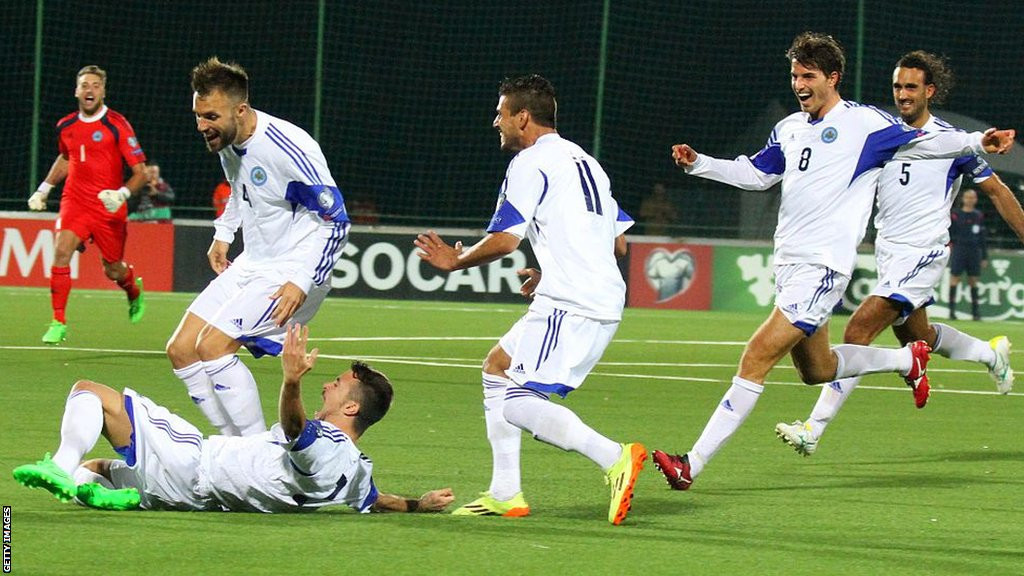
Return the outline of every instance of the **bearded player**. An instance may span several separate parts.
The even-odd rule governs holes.
[[[128,296],[130,321],[135,324],[142,319],[145,309],[141,278],[136,277],[132,267],[122,260],[127,233],[125,201],[146,184],[145,156],[132,127],[123,115],[105,106],[106,71],[91,64],[78,71],[75,95],[80,109],[62,118],[57,124],[59,154],[44,180],[28,200],[29,209],[37,211],[45,211],[47,198],[54,186],[66,180],[60,202],[59,216],[55,225],[56,236],[50,281],[53,318],[41,340],[48,344],[57,344],[65,340],[67,333],[66,308],[71,288],[70,261],[76,250],[84,250],[84,242],[91,239],[99,249],[105,275],[117,284]],[[131,175],[125,183],[124,166],[130,167]]]

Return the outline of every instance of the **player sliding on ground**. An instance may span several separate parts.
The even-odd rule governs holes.
[[[123,510],[135,508],[212,511],[299,512],[342,503],[358,511],[441,511],[454,499],[450,489],[433,490],[414,500],[378,492],[372,477],[373,462],[360,452],[355,442],[388,411],[394,391],[386,376],[360,362],[322,386],[323,405],[312,420],[306,418],[301,399],[300,378],[314,367],[318,349],[307,354],[308,328],[293,324],[286,333],[282,358],[283,381],[280,392],[279,423],[263,434],[246,437],[212,436],[205,439],[195,426],[127,387],[122,393],[99,383],[83,380],[75,383],[67,400],[61,428],[61,443],[54,457],[18,467],[12,474],[24,486],[44,488],[62,501],[74,500],[98,509]],[[92,449],[102,433],[124,460],[95,459],[80,464],[82,457]]]

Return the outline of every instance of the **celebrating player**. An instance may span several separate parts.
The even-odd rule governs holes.
[[[144,186],[147,180],[145,157],[132,128],[125,117],[105,105],[106,71],[92,64],[78,71],[75,94],[79,110],[64,117],[57,124],[59,153],[44,180],[28,200],[30,210],[43,211],[50,191],[66,178],[55,228],[56,234],[50,282],[53,318],[41,341],[55,345],[65,340],[67,333],[66,309],[71,289],[71,259],[76,250],[84,250],[84,242],[91,239],[99,249],[105,275],[117,284],[128,296],[130,321],[135,324],[142,319],[145,309],[141,278],[137,278],[132,267],[123,261],[127,230],[125,201]],[[131,177],[125,182],[123,178],[125,164],[131,168]]]
[[[890,162],[883,167],[878,184],[878,211],[874,221],[879,234],[875,243],[878,277],[875,289],[857,308],[845,330],[844,343],[868,345],[890,325],[901,344],[923,339],[936,352],[945,357],[978,362],[987,366],[999,392],[1008,394],[1013,384],[1013,372],[1009,363],[1010,341],[1002,335],[985,342],[941,323],[929,324],[926,307],[934,301],[933,290],[941,281],[949,254],[950,209],[963,179],[968,178],[991,198],[1000,214],[1024,242],[1024,211],[1012,193],[981,157],[969,155],[960,158]],[[907,125],[930,132],[956,130],[951,125],[930,113],[930,104],[943,102],[953,81],[952,74],[942,59],[925,51],[914,51],[904,55],[897,63],[893,75],[893,95],[899,115]],[[820,437],[861,379],[854,377],[834,381],[823,386],[818,400],[807,420],[776,424],[776,433],[799,453],[808,456],[816,451]],[[921,407],[928,398],[925,394],[918,399]]]
[[[521,429],[530,432],[537,439],[566,450],[577,451],[601,466],[612,489],[608,521],[620,525],[629,511],[635,480],[648,455],[641,444],[619,444],[590,429],[572,410],[549,401],[551,393],[564,397],[579,387],[603,353],[618,327],[625,298],[625,285],[614,257],[626,249],[621,233],[632,224],[611,195],[609,179],[597,160],[556,132],[556,96],[550,81],[532,74],[501,82],[494,126],[500,133],[501,150],[517,153],[509,165],[495,211],[484,238],[469,248],[448,245],[433,230],[418,236],[415,243],[423,260],[444,271],[463,269],[494,261],[514,251],[524,236],[530,240],[544,277],[531,270],[523,292],[534,296],[528,311],[491,350],[483,364],[484,415],[493,457],[491,488],[477,499],[455,510],[456,515],[525,516],[530,512],[519,483]]]
[[[441,511],[454,499],[449,488],[427,492],[419,500],[379,493],[372,478],[373,464],[355,445],[368,428],[385,416],[394,391],[386,376],[360,362],[322,387],[323,404],[313,419],[307,419],[301,399],[301,377],[314,368],[318,350],[307,353],[308,328],[293,323],[285,334],[278,424],[270,431],[254,437],[212,436],[206,439],[194,425],[131,389],[120,392],[99,383],[83,380],[75,383],[66,403],[61,429],[61,443],[52,460],[48,454],[39,462],[17,467],[12,474],[24,486],[44,488],[63,501],[74,499],[93,508],[116,510],[132,509],[213,510],[264,512],[297,512],[343,504],[360,511]],[[124,460],[95,459],[79,464],[99,439],[101,432]]]
[[[674,161],[688,173],[749,189],[766,189],[782,181],[782,193],[774,249],[776,287],[775,308],[747,343],[732,384],[691,450],[683,456],[654,451],[653,458],[673,489],[685,490],[749,415],[763,390],[764,379],[777,362],[789,352],[802,380],[809,385],[874,372],[897,371],[907,380],[917,398],[927,393],[928,344],[920,340],[895,351],[847,344],[829,347],[828,321],[847,285],[870,212],[881,167],[886,161],[961,156],[970,153],[1005,151],[1012,145],[1014,131],[988,131],[985,135],[954,132],[925,133],[911,130],[880,110],[841,99],[838,90],[846,60],[841,46],[830,36],[808,32],[798,35],[786,53],[791,65],[791,86],[802,109],[777,123],[765,146],[756,156],[725,160],[702,156],[686,144],[673,146]]]
[[[319,145],[305,131],[286,121],[250,107],[248,99],[248,75],[240,66],[211,58],[192,69],[193,109],[198,129],[210,151],[218,154],[232,191],[224,214],[214,222],[215,234],[207,255],[211,266],[218,275],[192,302],[167,345],[167,353],[176,374],[185,384],[192,399],[211,423],[226,435],[250,435],[266,431],[258,390],[251,373],[235,354],[243,344],[256,356],[279,354],[288,323],[309,323],[330,290],[330,277],[334,264],[347,242],[349,222],[342,195],[335,184]],[[227,251],[241,225],[245,250],[230,264],[227,259]]]

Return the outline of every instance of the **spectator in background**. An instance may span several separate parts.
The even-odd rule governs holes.
[[[215,211],[215,218],[219,218],[223,214],[229,199],[231,192],[230,184],[226,180],[222,180],[213,190],[212,199],[212,205]]]
[[[678,211],[672,200],[668,195],[665,185],[660,182],[656,182],[650,195],[642,200],[639,211],[639,220],[643,227],[644,235],[665,236],[669,234],[672,225],[678,221]]]
[[[978,198],[976,190],[966,189],[961,196],[961,209],[952,211],[949,231],[951,244],[949,300],[950,319],[956,319],[956,306],[959,283],[962,275],[966,272],[970,289],[972,316],[975,321],[980,320],[980,313],[977,283],[981,271],[988,263],[985,237],[984,214],[976,208]]]
[[[139,194],[139,200],[137,205],[129,216],[129,220],[138,221],[168,221],[172,218],[170,205],[174,200],[174,192],[172,187],[161,177],[159,164],[151,161],[147,165],[146,171],[148,179],[146,185]]]

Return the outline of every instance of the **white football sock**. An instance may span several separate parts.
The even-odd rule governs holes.
[[[810,414],[807,424],[816,439],[820,438],[828,425],[835,417],[846,400],[859,383],[861,377],[853,377],[822,384],[822,389],[818,399]]]
[[[700,436],[689,452],[690,456],[691,478],[695,477],[700,473],[704,466],[727,442],[752,411],[764,387],[748,380],[736,376],[706,425]]]
[[[484,398],[484,407],[487,435],[492,451],[492,477],[489,491],[496,500],[503,501],[509,500],[521,491],[520,454],[522,430],[506,421],[503,414],[504,398],[509,379],[482,372],[482,379]]]
[[[114,489],[113,485],[107,478],[100,474],[96,473],[89,469],[83,466],[79,466],[74,472],[73,477],[76,486],[79,485],[89,483],[97,483],[109,489]]]
[[[832,347],[832,351],[838,356],[837,372],[835,376],[836,380],[880,372],[898,372],[904,374],[911,369],[912,356],[908,347],[894,349],[848,344],[841,344]]]
[[[95,446],[102,432],[104,421],[102,402],[97,395],[89,391],[75,390],[67,398],[60,431],[61,441],[56,453],[52,458],[53,462],[71,476],[78,467],[84,456]]]
[[[971,336],[945,324],[935,323],[933,325],[937,333],[935,352],[945,357],[955,360],[963,360],[981,363],[991,368],[995,361],[995,354],[989,343]]]
[[[218,398],[214,393],[212,381],[205,371],[201,360],[183,368],[173,370],[174,374],[183,381],[193,402],[216,429],[222,434],[228,436],[239,436],[239,431],[229,420],[225,411]]]
[[[570,409],[539,397],[513,384],[505,398],[504,415],[509,422],[532,433],[535,438],[563,449],[577,452],[589,458],[606,471],[614,465],[622,454],[622,448],[619,444],[599,434],[588,426]]]
[[[203,362],[203,368],[213,384],[213,390],[230,422],[234,425],[242,436],[249,436],[267,431],[261,406],[257,385],[250,371],[237,356],[232,354],[207,362]]]

